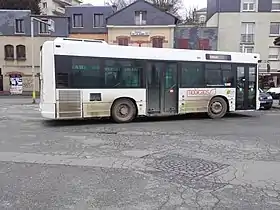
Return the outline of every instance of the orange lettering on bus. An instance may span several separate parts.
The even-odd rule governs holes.
[[[187,96],[206,96],[215,95],[216,91],[216,89],[194,89],[192,90],[187,90]]]

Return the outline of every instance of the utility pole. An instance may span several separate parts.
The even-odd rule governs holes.
[[[48,30],[54,32],[54,21],[50,19],[49,18],[48,22],[47,22],[35,17],[31,17],[31,45],[32,43],[31,50],[31,56],[32,74],[32,83],[33,81],[32,90],[32,103],[35,104],[36,102],[36,81],[35,68],[34,47],[34,23],[37,22],[42,23],[48,25]],[[38,29],[39,31],[39,26]]]

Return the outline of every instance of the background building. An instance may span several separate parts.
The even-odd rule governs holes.
[[[80,5],[82,2],[82,0],[41,0],[40,5],[41,10],[41,14],[46,15],[64,15],[65,13],[65,7],[68,6],[73,6]]]
[[[175,29],[174,37],[175,43],[174,48],[185,49],[206,50],[217,50],[218,29],[215,27],[203,27],[184,25],[180,25],[182,26],[177,26]]]
[[[108,38],[109,44],[128,45],[134,46],[157,47],[166,47],[173,48],[174,40],[174,28],[178,21],[176,17],[167,12],[163,11],[159,9],[153,5],[143,0],[139,0],[116,12],[107,18]]]
[[[71,39],[72,38],[97,39],[107,41],[107,37],[106,18],[115,12],[115,9],[111,6],[98,6],[86,5],[82,5],[80,6],[76,6],[66,7],[66,14],[70,19],[70,26],[69,31]]]
[[[280,34],[280,0],[208,0],[207,11],[207,27],[217,27],[219,36],[218,41],[218,50],[231,51],[238,51],[250,53],[255,52],[260,54],[264,65],[261,65],[261,74],[264,75],[263,80],[268,80],[273,79],[275,85],[279,85],[280,81],[279,72],[280,68],[279,47],[273,44],[276,36],[277,38]],[[270,68],[266,67],[270,66]]]
[[[3,78],[0,85],[3,87],[2,91],[10,91],[10,77],[21,77],[22,81],[23,91],[28,92],[32,90],[32,60],[31,56],[32,52],[31,25],[31,12],[27,10],[0,10],[0,29],[1,33],[0,40],[0,61],[1,74]],[[34,16],[44,21],[48,21],[48,19],[52,19],[55,23],[55,32],[50,32],[47,25],[43,23],[34,22],[34,51],[35,71],[37,75],[39,73],[40,57],[40,48],[45,41],[54,39],[57,37],[68,37],[68,18],[59,16]],[[36,83],[36,89],[38,90],[39,80],[37,76]]]
[[[195,11],[195,19],[198,23],[203,24],[205,24],[207,19],[207,8],[201,8],[203,9],[199,9]]]

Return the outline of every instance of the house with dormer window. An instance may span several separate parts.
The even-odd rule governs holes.
[[[149,47],[166,48],[173,48],[174,40],[174,29],[177,23],[178,19],[173,15],[156,7],[156,6],[146,1],[142,0],[138,0],[124,8],[114,13],[110,16],[107,19],[108,39],[108,43],[111,44],[129,46]]]
[[[107,37],[106,18],[115,12],[115,8],[111,6],[94,6],[90,4],[83,5],[66,7],[66,14],[69,18],[69,35],[71,38],[94,39],[100,40],[107,41]]]
[[[68,17],[64,16],[40,15],[32,15],[30,10],[0,10],[0,54],[0,93],[3,91],[8,93],[19,94],[23,93],[28,95],[33,89],[33,70],[36,76],[35,83],[36,91],[39,91],[40,56],[40,51],[42,46],[45,41],[53,40],[58,37],[68,37],[69,32]],[[22,81],[21,90],[12,88],[11,81],[16,78]],[[31,38],[31,16],[42,22],[34,21],[33,24],[33,30],[34,38]],[[47,23],[50,19],[54,22],[54,27],[52,31],[50,31]],[[32,64],[34,64],[34,71],[32,68]],[[18,93],[14,93],[15,90]]]

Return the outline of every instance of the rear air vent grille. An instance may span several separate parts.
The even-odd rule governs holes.
[[[81,118],[82,116],[82,112],[81,95],[81,91],[77,90],[59,90],[58,93],[57,109],[58,111],[58,118]]]

